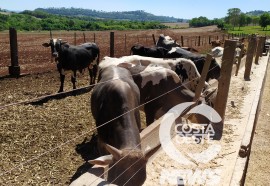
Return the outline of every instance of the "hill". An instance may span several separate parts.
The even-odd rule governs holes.
[[[125,20],[136,21],[149,21],[168,22],[186,22],[187,20],[172,17],[166,16],[157,16],[153,14],[145,12],[146,11],[141,10],[131,11],[113,12],[109,12],[93,10],[88,9],[76,8],[38,8],[37,11],[41,11],[46,12],[52,14],[56,14],[66,16],[72,16],[83,17],[83,16],[96,18],[101,19]]]
[[[157,21],[143,21],[121,20],[103,19],[99,19],[88,16],[70,16],[53,14],[42,11],[32,11],[26,10],[19,13],[14,13],[0,12],[0,31],[6,30],[10,27],[16,28],[18,30],[24,30],[28,31],[39,30],[78,30],[82,31],[89,30],[132,30],[137,29],[135,30],[142,29],[162,29],[168,27]]]
[[[270,13],[270,11],[269,11],[255,10],[254,11],[246,12],[247,15],[258,16],[262,15],[264,13]]]

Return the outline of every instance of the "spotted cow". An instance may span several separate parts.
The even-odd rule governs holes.
[[[96,68],[98,67],[100,51],[98,46],[94,43],[86,43],[76,46],[71,45],[66,42],[65,42],[60,39],[51,39],[49,43],[43,43],[42,45],[45,47],[51,47],[51,51],[52,55],[57,63],[57,68],[60,74],[61,85],[60,86],[59,92],[62,92],[63,90],[65,75],[65,71],[69,71],[69,70],[73,72],[73,77],[72,75],[71,80],[73,84],[73,89],[76,89],[76,84],[75,86],[76,78],[76,71],[82,72],[84,68],[88,68],[90,77],[90,84],[94,84],[95,82],[96,77],[98,69]]]
[[[199,82],[200,76],[200,74],[197,69],[195,65],[191,60],[183,58],[167,59],[156,58],[140,56],[136,55],[131,55],[133,56],[124,56],[119,58],[105,57],[104,58],[99,66],[101,68],[103,68],[107,66],[114,65],[116,66],[122,63],[123,63],[128,66],[135,66],[139,65],[143,66],[154,65],[173,70],[179,77],[181,81],[181,83],[185,84],[186,87],[192,91],[195,92],[197,86]],[[208,86],[207,82],[204,86]]]
[[[162,59],[138,56],[134,55],[135,56],[126,56],[118,58],[105,57],[99,65],[100,69],[106,68],[109,66],[118,66],[126,68],[130,71],[135,82],[139,88],[141,94],[140,99],[143,106],[142,108],[146,115],[146,121],[147,125],[151,124],[155,119],[157,119],[163,115],[170,109],[174,106],[181,103],[189,101],[193,101],[194,97],[194,92],[198,83],[200,76],[193,62],[189,60],[180,58],[176,59]],[[202,102],[203,100],[202,98],[198,99]]]

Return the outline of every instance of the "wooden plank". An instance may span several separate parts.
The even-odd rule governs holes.
[[[208,54],[207,55],[206,60],[202,71],[199,83],[196,89],[195,94],[193,101],[194,101],[198,100],[200,96],[205,85],[205,82],[208,71],[212,60],[212,55]]]
[[[163,117],[161,117],[143,130],[140,134],[141,140],[141,147],[143,151],[143,152],[147,152],[152,150],[159,146],[160,146],[159,133],[160,121],[161,123],[162,118]]]
[[[264,63],[266,63],[265,67],[261,73],[265,75],[264,76],[263,81],[259,84],[258,84],[254,98],[251,105],[250,114],[247,123],[246,127],[245,132],[242,139],[240,148],[238,156],[236,160],[236,161],[229,185],[233,186],[236,185],[243,185],[245,178],[246,171],[250,153],[250,149],[252,141],[253,136],[255,131],[255,127],[258,115],[258,113],[260,109],[261,95],[263,91],[265,79],[266,79],[268,63],[270,59],[268,55],[268,57],[263,59]]]

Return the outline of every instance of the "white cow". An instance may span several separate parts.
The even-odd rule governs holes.
[[[142,66],[146,67],[150,65],[154,66],[158,66],[164,68],[170,69],[174,71],[179,77],[182,83],[190,90],[194,92],[196,92],[195,91],[200,79],[200,74],[192,61],[184,58],[168,59],[156,58],[139,56],[137,55],[133,55],[131,56],[125,56],[118,58],[106,57],[101,61],[99,65],[100,69],[113,65],[116,66],[120,66],[128,68],[131,67],[138,66]],[[205,85],[208,86],[207,82]]]

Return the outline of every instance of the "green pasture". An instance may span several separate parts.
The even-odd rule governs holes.
[[[254,34],[256,33],[260,35],[266,35],[270,36],[270,26],[269,26],[263,30],[263,28],[259,26],[246,26],[244,27],[240,27],[240,29],[237,27],[234,28],[234,30],[229,30],[228,33],[233,34],[243,33],[244,34]]]

